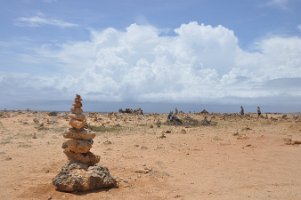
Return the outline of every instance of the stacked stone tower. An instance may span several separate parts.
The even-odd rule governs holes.
[[[64,137],[70,139],[63,143],[62,147],[69,160],[79,162],[90,165],[93,165],[99,162],[100,157],[93,154],[90,150],[92,146],[93,142],[93,138],[95,137],[95,134],[91,132],[84,128],[86,125],[86,119],[82,109],[82,100],[80,95],[76,95],[74,103],[71,109],[71,113],[69,116],[70,120],[69,123],[72,128],[70,128],[64,133]]]
[[[100,157],[90,152],[95,134],[86,129],[86,119],[82,109],[82,100],[80,95],[76,95],[69,117],[70,119],[69,123],[72,128],[70,128],[64,133],[64,137],[69,139],[63,143],[62,147],[69,161],[61,170],[59,174],[53,179],[53,184],[61,191],[71,192],[86,191],[95,189],[115,187],[117,184],[115,179],[110,175],[109,170],[105,167],[100,166],[96,164],[100,161]]]

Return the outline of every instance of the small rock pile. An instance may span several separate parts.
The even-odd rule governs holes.
[[[69,161],[61,170],[57,176],[53,179],[53,183],[59,191],[70,192],[79,192],[97,189],[106,188],[116,187],[117,183],[115,179],[110,175],[109,171],[106,167],[95,165],[100,161],[100,157],[90,152],[95,134],[84,128],[86,125],[86,119],[82,109],[82,100],[80,95],[76,95],[74,103],[71,109],[71,113],[69,116],[70,120],[69,123],[72,128],[70,128],[64,133],[64,137],[70,139],[63,143],[62,147]]]

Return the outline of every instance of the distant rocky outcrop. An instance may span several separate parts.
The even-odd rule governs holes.
[[[176,114],[171,111],[168,115],[167,118],[167,123],[175,125],[181,125],[183,124],[182,120],[180,120],[177,116],[177,114]]]
[[[214,126],[218,123],[211,120],[212,119],[208,120],[206,115],[203,120],[200,121],[189,116],[190,115],[185,115],[187,116],[181,118],[176,115],[176,114],[171,111],[168,115],[167,118],[167,122],[165,122],[169,125],[174,125],[191,126]]]
[[[51,112],[50,113],[49,111],[48,116],[57,116],[59,114],[57,112],[53,111]]]
[[[126,108],[125,110],[121,109],[118,110],[118,112],[122,113],[135,114],[139,115],[143,115],[143,110],[140,108],[136,109]]]

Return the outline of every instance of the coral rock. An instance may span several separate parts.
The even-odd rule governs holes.
[[[53,183],[59,191],[70,192],[75,192],[73,191],[81,192],[98,189],[105,188],[109,188],[116,187],[117,183],[115,179],[111,176],[109,171],[106,167],[100,166],[89,166],[85,164],[75,162],[71,162],[63,166],[59,174],[53,179]]]
[[[100,157],[96,155],[95,156],[92,152],[84,153],[76,153],[66,150],[64,150],[64,152],[68,158],[69,160],[74,161],[80,162],[88,165],[93,165],[97,164],[100,160]]]
[[[68,128],[70,129],[66,130],[64,134],[62,135],[66,138],[78,139],[87,140],[93,139],[95,137],[95,133],[90,133],[89,130],[86,129],[78,130],[74,128]]]
[[[82,107],[82,103],[80,101],[76,100],[75,99],[75,104],[74,102],[73,107],[77,108],[81,108]]]
[[[85,121],[85,115],[81,114],[69,114],[69,118],[74,119],[76,119],[81,121]]]
[[[72,113],[75,114],[82,114],[83,111],[82,108],[80,108],[72,107],[71,110]]]
[[[62,147],[67,150],[71,151],[75,153],[87,153],[91,149],[93,142],[93,140],[77,140],[71,139],[73,140],[69,140],[63,143]]]
[[[77,129],[81,129],[87,124],[85,123],[87,122],[78,120],[74,119],[71,119],[69,123],[72,127]]]

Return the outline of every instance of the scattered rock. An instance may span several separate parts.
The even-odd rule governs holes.
[[[48,116],[57,116],[59,114],[57,112],[53,111],[54,112],[50,112],[49,111]]]
[[[162,136],[157,137],[161,139],[166,138],[166,136],[163,132],[161,135]]]
[[[217,122],[214,122],[210,120],[211,121],[208,120],[206,116],[205,116],[203,120],[200,121],[200,125],[205,126],[216,126],[217,124]]]
[[[33,118],[33,122],[37,124],[39,124],[39,120],[37,118]]]
[[[9,161],[13,159],[11,157],[7,157],[6,156],[5,161]]]
[[[147,150],[148,148],[145,146],[141,146],[142,151],[143,150]]]
[[[301,144],[301,140],[295,140],[295,141],[290,138],[284,138],[284,141],[286,145],[300,145]]]
[[[241,130],[244,131],[248,131],[253,130],[247,126],[247,127],[242,128]]]
[[[153,171],[151,170],[153,169],[145,167],[143,170],[136,170],[135,173],[138,173],[147,174]]]
[[[297,141],[298,140],[294,141],[295,146],[296,145],[300,145],[301,144],[301,140]]]
[[[157,120],[156,125],[159,129],[160,128],[162,123],[161,122],[160,120]]]
[[[237,138],[239,140],[245,140],[250,138],[244,134],[239,134]]]
[[[177,116],[177,113],[173,113],[172,110],[168,115],[167,119],[167,123],[170,125],[183,125],[183,121]]]
[[[122,113],[135,114],[139,115],[143,115],[143,110],[140,108],[136,109],[126,108],[125,110],[121,109],[120,108],[118,112]]]
[[[112,144],[112,142],[108,140],[107,140],[103,142],[103,144],[108,145]]]
[[[283,139],[285,144],[287,145],[291,145],[292,143],[292,139],[290,138],[285,138]]]
[[[186,134],[187,133],[185,129],[182,129],[181,132],[181,134]]]

